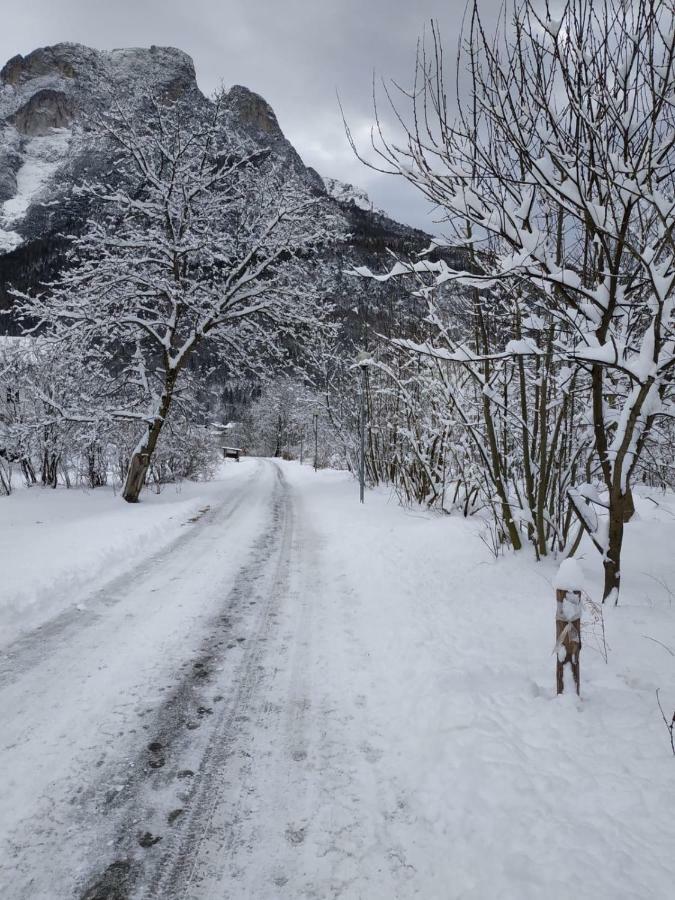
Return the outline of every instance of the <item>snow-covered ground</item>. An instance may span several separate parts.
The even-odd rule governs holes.
[[[94,490],[21,488],[0,503],[0,546],[2,550],[2,580],[0,584],[0,647],[22,632],[35,627],[64,610],[81,608],[88,592],[179,537],[188,520],[210,503],[222,500],[223,491],[230,490],[223,482],[237,474],[232,465],[223,469],[219,480],[209,483],[188,482],[165,488],[161,494],[146,492],[143,503],[130,506],[122,502],[119,494],[107,487]]]
[[[96,549],[88,589],[78,574],[77,544],[63,544],[62,582],[71,566],[80,604],[7,647],[0,659],[0,740],[3,896],[9,900],[100,896],[220,898],[390,898],[660,900],[673,896],[675,825],[672,809],[675,763],[656,701],[656,687],[668,712],[675,708],[674,504],[659,496],[639,502],[640,519],[628,526],[622,606],[604,611],[609,662],[594,648],[599,630],[588,631],[582,655],[582,697],[554,697],[554,564],[535,565],[524,554],[495,561],[479,538],[480,523],[400,509],[385,491],[369,492],[363,507],[348,475],[285,463],[249,460],[226,470],[227,478],[182,497],[169,494],[132,508],[97,491],[66,501],[67,492],[21,492],[1,504],[3,571],[20,563],[15,551],[5,554],[6,510],[24,525],[23,541],[43,541],[36,519],[52,522],[43,550],[61,533],[53,510],[71,502],[63,530],[100,549],[105,530],[147,535],[128,572],[100,585],[94,572],[108,557]],[[599,596],[598,563],[590,551],[584,564],[591,596]],[[150,552],[159,528],[165,548]],[[193,522],[194,505],[211,508]]]

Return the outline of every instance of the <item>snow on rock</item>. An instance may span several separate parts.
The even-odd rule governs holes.
[[[323,177],[324,185],[328,194],[332,197],[340,202],[352,204],[358,208],[368,211],[380,214],[385,215],[383,211],[375,208],[368,195],[363,189],[336,179]]]
[[[6,229],[2,227],[2,221],[0,218],[0,254],[12,252],[15,249],[23,242],[23,239],[19,233],[15,231]]]
[[[0,206],[0,252],[9,252],[22,243],[22,236],[12,227],[24,218],[31,204],[35,202],[56,172],[66,156],[72,135],[70,129],[52,129],[48,134],[35,136],[26,141],[23,148],[23,161],[16,174],[16,193]]]
[[[100,55],[109,61],[120,74],[124,73],[136,80],[140,75],[149,80],[151,85],[157,85],[158,79],[165,79],[168,73],[169,79],[174,79],[179,75],[188,80],[196,80],[196,75],[193,61],[189,54],[175,47],[151,45],[151,47],[117,48],[108,52],[99,51]]]
[[[70,129],[54,129],[49,135],[33,137],[26,145],[24,151],[24,162],[17,174],[17,194],[3,204],[2,214],[5,221],[16,221],[24,216],[30,204],[54,174],[67,151],[71,136]]]

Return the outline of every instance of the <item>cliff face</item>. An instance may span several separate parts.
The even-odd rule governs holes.
[[[10,59],[0,71],[0,309],[10,308],[12,289],[29,290],[54,277],[63,263],[67,241],[63,236],[79,232],[87,215],[74,197],[72,187],[86,175],[91,177],[107,160],[92,156],[84,138],[97,114],[119,98],[141,105],[149,95],[188,101],[194,108],[211,102],[199,92],[192,59],[179,49],[160,47],[123,49],[106,52],[70,43],[63,43]],[[278,162],[292,169],[312,191],[327,195],[341,211],[351,235],[333,254],[332,263],[341,268],[353,262],[379,268],[389,264],[386,247],[406,255],[421,249],[428,241],[427,235],[393,222],[371,208],[362,192],[329,180],[325,182],[313,169],[306,167],[279,127],[275,114],[263,98],[241,86],[234,86],[226,93],[225,102],[232,128],[272,153]],[[354,306],[354,293],[363,289],[352,281],[335,301],[346,310]],[[6,317],[0,317],[0,333],[11,328]]]

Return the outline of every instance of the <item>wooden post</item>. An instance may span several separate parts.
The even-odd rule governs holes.
[[[557,589],[556,594],[556,653],[557,659],[556,670],[557,694],[564,693],[564,668],[567,663],[571,666],[577,695],[580,695],[580,671],[579,658],[581,647],[581,592],[577,590]]]

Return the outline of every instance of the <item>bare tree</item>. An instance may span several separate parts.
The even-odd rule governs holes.
[[[113,178],[81,187],[96,212],[83,236],[73,240],[70,268],[43,294],[20,298],[19,308],[65,353],[100,364],[110,373],[110,383],[122,387],[121,402],[110,404],[107,412],[118,419],[136,422],[141,431],[127,469],[123,499],[136,503],[184,372],[196,349],[208,341],[227,361],[243,362],[262,346],[271,354],[277,350],[289,333],[294,333],[316,320],[320,297],[301,277],[306,259],[334,236],[321,202],[289,171],[233,133],[224,105],[219,98],[201,111],[152,101],[141,117],[120,106],[102,120],[94,141],[107,140],[116,152]],[[72,419],[78,416],[76,399],[63,413]]]
[[[387,138],[379,125],[373,138],[382,170],[404,177],[436,205],[454,240],[470,249],[471,264],[463,271],[446,269],[438,274],[438,282],[453,280],[476,291],[499,286],[503,294],[525,293],[527,304],[553,332],[555,358],[590,376],[590,413],[597,470],[606,495],[602,497],[581,483],[570,487],[570,498],[604,561],[604,599],[618,600],[624,523],[632,513],[631,480],[659,419],[672,415],[672,382],[675,365],[673,318],[675,290],[674,110],[675,40],[671,3],[666,0],[569,0],[555,21],[546,3],[540,15],[532,0],[520,0],[504,10],[503,23],[494,38],[485,31],[476,0],[467,9],[466,32],[457,65],[457,115],[453,117],[445,90],[443,51],[437,28],[432,26],[431,46],[420,46],[414,88],[403,95],[407,109],[398,114],[404,140]],[[520,339],[503,348],[510,357],[541,356],[542,346]],[[606,509],[606,518],[596,515],[596,506]]]

